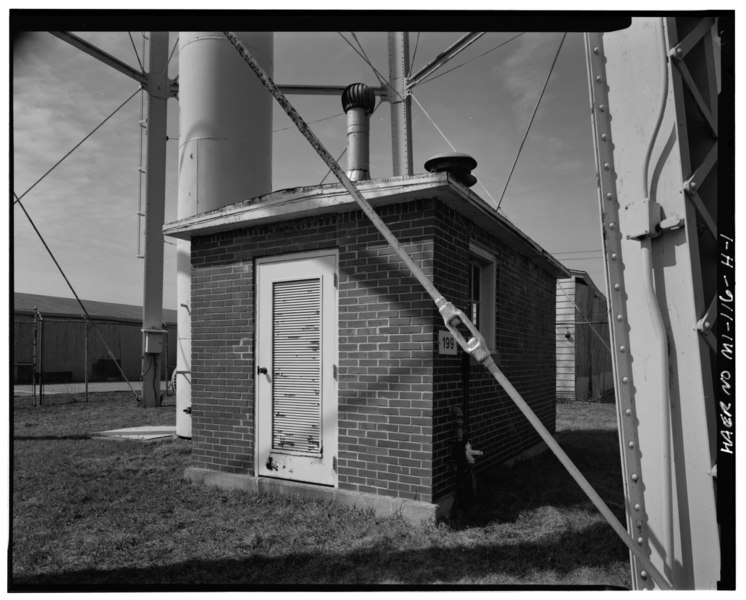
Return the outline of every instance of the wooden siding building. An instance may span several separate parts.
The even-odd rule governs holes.
[[[608,309],[605,296],[600,292],[586,272],[571,269],[571,277],[558,280],[556,302],[557,398],[564,401],[608,401],[612,399],[614,386],[609,341]]]

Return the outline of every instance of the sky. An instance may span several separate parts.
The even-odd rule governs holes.
[[[142,304],[143,260],[137,257],[141,102],[139,93],[21,200],[81,299]],[[453,151],[433,121],[457,151],[471,154],[477,160],[475,192],[491,204],[499,200],[563,34],[530,32],[494,49],[517,34],[489,32],[435,74],[466,64],[415,88],[412,113],[415,174],[425,172],[424,162],[435,154]],[[569,268],[586,270],[603,291],[604,283],[594,160],[582,33],[568,33],[499,209],[507,218]],[[12,67],[13,188],[19,196],[138,88],[134,81],[44,31],[25,35],[13,45]],[[344,85],[359,81],[378,86],[374,71],[337,32],[277,32],[274,39],[274,80],[280,84]],[[14,291],[72,297],[70,291],[18,205],[12,211],[14,261],[11,281]],[[273,190],[321,183],[328,170],[281,109],[273,107]],[[338,98],[331,96],[294,96],[290,99],[334,157],[345,148],[345,121]],[[385,102],[376,111],[371,120],[371,177],[392,176],[389,107]],[[85,39],[134,67],[144,57],[142,32],[123,32],[79,33]],[[410,57],[415,72],[466,32],[411,32]],[[169,100],[166,206],[166,222],[176,219],[178,102]],[[386,32],[357,32],[357,38],[379,74],[389,75]],[[176,273],[174,240],[165,239],[164,308],[176,308]],[[178,46],[169,64],[169,77],[178,75]],[[169,49],[175,46],[179,32],[170,32]],[[342,33],[354,44],[351,31]]]

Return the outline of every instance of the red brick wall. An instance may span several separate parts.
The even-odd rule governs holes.
[[[553,432],[555,425],[555,281],[553,277],[446,206],[439,203],[436,215],[435,260],[435,284],[444,296],[463,309],[468,301],[468,274],[469,242],[473,241],[496,255],[496,360],[501,369],[547,427]],[[473,448],[484,451],[484,456],[477,459],[477,469],[484,469],[513,458],[539,441],[538,435],[486,370],[472,361],[469,378],[468,421],[465,434],[471,439]],[[436,355],[433,417],[434,440],[434,496],[436,500],[455,489],[455,464],[453,457],[455,434],[454,408],[462,406],[461,351],[457,357]]]
[[[330,248],[339,248],[339,424],[338,479],[340,488],[429,501],[431,497],[432,469],[432,372],[434,304],[360,210],[352,213],[305,219],[195,238],[192,242],[192,428],[194,465],[226,472],[253,473],[254,389],[254,261],[257,257]],[[418,265],[432,277],[433,261],[433,208],[427,200],[383,207],[379,213]]]
[[[253,473],[254,395],[254,258],[328,248],[339,248],[339,425],[338,476],[339,488],[433,502],[452,490],[454,473],[451,453],[455,434],[452,409],[461,403],[461,358],[438,357],[436,342],[442,321],[431,299],[359,210],[193,238],[192,242],[192,428],[194,465],[226,472]],[[465,303],[469,237],[499,253],[497,292],[498,349],[505,372],[552,430],[554,425],[554,280],[506,247],[487,238],[483,232],[440,203],[422,200],[382,208],[378,212],[413,258],[434,281],[444,295],[460,306]],[[513,456],[538,440],[507,398],[476,365],[471,374],[471,434],[475,447],[487,452],[480,464],[490,465]]]

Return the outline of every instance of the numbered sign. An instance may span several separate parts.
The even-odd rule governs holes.
[[[441,330],[439,333],[439,343],[438,347],[440,355],[457,355],[457,344],[453,335],[448,330]]]

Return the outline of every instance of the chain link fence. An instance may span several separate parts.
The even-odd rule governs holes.
[[[73,402],[85,402],[106,394],[124,392],[139,396],[141,389],[142,355],[142,324],[101,319],[90,320],[48,317],[38,315],[16,315],[14,319],[13,362],[14,408]],[[176,325],[163,325],[167,332],[160,368],[163,393],[171,394],[170,382],[176,361]]]

